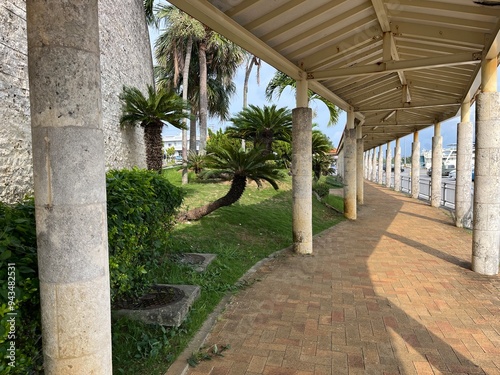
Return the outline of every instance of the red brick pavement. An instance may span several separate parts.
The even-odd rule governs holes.
[[[255,375],[420,374],[500,374],[500,278],[481,276],[470,271],[471,235],[468,231],[455,228],[448,213],[371,183],[365,183],[365,205],[359,209],[358,220],[354,222],[345,221],[314,238],[314,256],[296,256],[288,252],[262,267],[255,276],[259,281],[235,296],[214,327],[208,339],[209,344],[231,344],[224,357],[204,362],[189,371],[190,375]]]

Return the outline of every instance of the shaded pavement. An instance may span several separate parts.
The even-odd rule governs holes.
[[[470,271],[472,233],[455,227],[448,213],[369,182],[365,186],[365,205],[359,209],[357,222],[346,221],[314,237],[314,256],[296,256],[287,252],[262,266],[252,278],[259,280],[237,294],[212,329],[206,344],[232,345],[224,355],[190,369],[189,375],[253,375],[422,374],[500,374],[500,277],[481,276]]]

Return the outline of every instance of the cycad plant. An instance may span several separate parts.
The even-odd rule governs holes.
[[[274,159],[273,155],[264,153],[262,149],[256,148],[246,151],[233,145],[229,144],[219,148],[213,153],[206,156],[206,166],[212,169],[204,173],[207,175],[226,175],[231,177],[231,186],[227,194],[213,202],[207,204],[201,207],[190,210],[178,216],[179,221],[193,220],[197,220],[222,207],[229,206],[238,201],[246,189],[247,183],[247,179],[258,181],[264,180],[270,183],[273,188],[277,190],[278,186],[277,182],[282,176],[280,172],[271,161]]]
[[[232,118],[233,126],[227,128],[227,131],[230,136],[247,140],[253,142],[256,148],[263,148],[264,154],[269,154],[273,152],[272,146],[274,142],[279,140],[290,142],[291,138],[292,124],[292,115],[290,110],[286,108],[277,108],[276,105],[260,107],[251,104],[248,108],[245,108]]]
[[[147,97],[137,88],[124,86],[120,98],[122,102],[122,114],[120,118],[120,124],[134,126],[141,125],[144,129],[144,138],[146,150],[146,160],[148,169],[160,172],[162,168],[163,152],[162,127],[168,123],[179,129],[186,127],[182,121],[188,115],[183,111],[187,110],[187,105],[175,92],[164,89],[155,90],[153,86],[148,86],[147,90],[148,94]]]

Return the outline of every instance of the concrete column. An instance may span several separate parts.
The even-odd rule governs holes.
[[[369,151],[366,151],[364,154],[363,167],[364,175],[365,179],[368,179],[368,176],[370,172],[369,167],[368,160],[370,155]]]
[[[455,200],[455,223],[457,227],[463,227],[465,218],[472,206],[471,189],[472,152],[473,132],[473,126],[470,120],[470,95],[466,99],[462,104],[461,111],[461,121],[457,127],[457,154],[456,177]]]
[[[376,152],[376,148],[373,148],[372,161],[372,173],[371,180],[372,182],[376,182],[377,178],[377,164],[378,162]]]
[[[391,142],[387,143],[386,156],[386,181],[385,186],[389,188],[390,188],[392,174],[391,171],[391,163],[392,159],[391,152],[390,143]]]
[[[357,153],[356,130],[354,127],[354,113],[352,110],[347,112],[347,123],[344,135],[344,161],[345,165],[344,188],[344,216],[349,219],[355,220],[357,216],[357,169],[357,159],[356,155]]]
[[[497,76],[496,72],[497,62],[496,53],[493,59],[483,61],[482,68],[482,91],[476,98],[476,130],[475,167],[473,229],[472,270],[485,275],[495,275],[499,273],[500,255],[500,116],[500,95],[496,88]]]
[[[308,100],[307,91],[308,89],[307,80],[297,80],[296,97],[297,108],[292,111],[292,184],[293,206],[292,230],[293,232],[293,247],[295,252],[301,254],[312,254],[312,140],[312,111],[308,106]]]
[[[43,341],[45,374],[112,374],[111,349],[110,294],[109,277],[104,148],[102,123],[98,4],[97,0],[38,1],[27,0],[28,65],[33,152],[34,183]]]
[[[401,191],[401,155],[400,138],[397,138],[395,143],[394,160],[394,177],[395,181],[394,188],[395,191]]]
[[[382,184],[383,180],[383,157],[382,146],[379,146],[378,151],[378,170],[377,174],[378,176],[377,180],[378,184]]]
[[[364,180],[363,176],[364,166],[364,161],[363,157],[364,149],[364,142],[362,138],[362,125],[358,124],[356,128],[357,148],[356,156],[357,162],[356,168],[357,182],[356,192],[357,202],[358,205],[364,205]]]
[[[420,152],[419,133],[414,131],[413,136],[412,150],[411,163],[412,163],[411,168],[411,196],[417,200],[419,196],[419,187],[420,165]]]
[[[441,197],[442,173],[442,146],[441,127],[441,123],[436,123],[434,126],[434,135],[432,139],[432,163],[431,186],[431,206],[436,207],[440,207]]]

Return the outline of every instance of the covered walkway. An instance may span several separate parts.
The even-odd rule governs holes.
[[[360,208],[357,221],[346,221],[314,237],[314,255],[303,257],[287,252],[259,269],[253,278],[259,281],[237,294],[219,319],[206,344],[231,345],[224,357],[205,362],[187,373],[191,375],[234,375],[405,374],[500,374],[500,277],[483,276],[470,270],[471,233],[455,227],[452,218],[444,211],[372,183],[365,183],[365,205]]]

